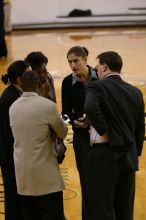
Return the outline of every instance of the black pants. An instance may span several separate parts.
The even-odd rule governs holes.
[[[125,165],[125,159],[124,157],[117,160],[114,159],[112,150],[108,144],[96,144],[96,146],[91,149],[89,156],[88,182],[87,205],[87,220],[133,220],[134,194],[135,196],[135,171],[129,170]]]
[[[63,211],[63,193],[61,192],[55,192],[57,193],[53,193],[41,196],[25,196],[21,195],[21,201],[23,208],[24,220],[61,220],[64,218]]]
[[[87,164],[88,156],[90,149],[89,138],[89,134],[88,130],[84,129],[77,131],[74,132],[73,140],[73,144],[75,155],[76,163],[79,174],[81,187],[82,199],[82,220],[85,220],[86,218],[86,203],[87,185]]]
[[[13,165],[10,167],[5,165],[1,165],[2,176],[3,180],[4,190],[4,196],[5,200],[4,204],[5,212],[5,220],[23,220],[22,209],[21,203],[20,201],[20,197],[17,193],[16,181],[15,176],[14,166]]]
[[[0,59],[2,57],[6,57],[7,55],[7,48],[5,38],[5,33],[4,35],[3,30],[1,31],[0,29]]]

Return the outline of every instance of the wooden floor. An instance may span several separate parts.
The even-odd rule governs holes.
[[[66,58],[66,54],[69,48],[76,45],[88,47],[89,53],[89,64],[93,66],[96,64],[95,59],[98,54],[103,51],[112,50],[119,52],[123,59],[124,63],[122,74],[122,77],[127,81],[135,85],[141,89],[144,95],[145,103],[146,101],[146,28],[127,28],[119,29],[113,28],[115,29],[102,29],[60,30],[51,31],[47,30],[41,31],[37,30],[33,31],[20,31],[14,32],[6,37],[9,52],[7,60],[0,60],[0,75],[6,72],[7,67],[13,60],[22,59],[31,51],[42,51],[48,58],[48,69],[54,78],[57,95],[58,109],[61,110],[60,91],[62,78],[69,74],[70,70]],[[67,151],[65,160],[61,167],[61,171],[65,182],[66,188],[64,191],[64,199],[65,213],[68,220],[81,220],[81,205],[80,186],[78,174],[76,168],[72,144],[69,142],[72,136],[71,130],[69,130],[69,134],[66,141],[67,143]],[[137,173],[135,212],[135,220],[146,220],[146,147],[145,143],[142,157],[140,159],[140,169]],[[3,193],[0,192],[0,212],[4,212],[3,203]],[[4,88],[4,85],[0,82],[0,95]],[[3,214],[0,214],[0,220],[4,219]],[[0,191],[4,188],[0,184]],[[0,179],[0,183],[2,183],[1,177]]]

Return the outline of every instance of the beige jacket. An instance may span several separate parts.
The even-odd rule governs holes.
[[[57,110],[57,107],[55,103],[32,92],[24,92],[24,94],[12,104],[9,114],[10,114],[10,123],[15,141],[14,144],[14,159],[16,176],[17,188],[19,194],[24,195],[44,195],[55,192],[62,191],[64,187],[63,181],[61,175],[56,157],[53,153],[53,144],[50,137],[50,128],[52,128],[56,133],[58,137],[63,138],[67,135],[67,128],[60,116]]]

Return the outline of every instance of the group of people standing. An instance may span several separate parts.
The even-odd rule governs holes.
[[[97,56],[97,63],[94,69],[88,63],[88,51],[85,47],[73,46],[67,53],[67,59],[72,73],[63,79],[61,91],[62,105],[62,115],[68,116],[73,129],[73,147],[75,155],[76,163],[79,174],[82,194],[82,220],[133,220],[133,213],[135,190],[135,173],[138,169],[138,158],[142,152],[145,129],[144,120],[144,106],[143,95],[139,89],[122,80],[120,74],[123,64],[121,56],[117,53],[113,51],[109,51],[102,53]],[[5,197],[5,220],[30,220],[34,219],[43,220],[61,220],[65,219],[63,208],[63,181],[60,173],[56,155],[54,154],[53,143],[55,138],[65,138],[67,132],[67,128],[57,109],[54,85],[52,77],[48,72],[46,68],[48,61],[47,57],[40,52],[32,52],[22,61],[17,61],[10,65],[6,74],[1,78],[5,84],[9,81],[9,84],[2,94],[0,100],[0,148],[2,175],[4,183]],[[91,145],[91,127],[94,127],[95,137]]]

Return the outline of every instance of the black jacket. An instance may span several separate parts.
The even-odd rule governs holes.
[[[144,110],[144,106],[143,95],[139,89],[123,81],[119,75],[111,75],[102,80],[97,81],[90,84],[87,89],[87,93],[85,107],[85,111],[92,125],[93,125],[100,135],[102,135],[106,132],[110,133],[109,134],[110,140],[110,145],[113,149],[115,158],[117,159],[126,154],[130,157],[131,162],[134,169],[137,169],[138,162],[138,158],[141,154],[143,145],[145,130]]]
[[[8,166],[12,166],[13,164],[13,145],[14,141],[12,133],[9,122],[9,109],[13,102],[21,95],[19,90],[13,85],[10,85],[5,89],[0,98],[0,159],[1,165]]]

